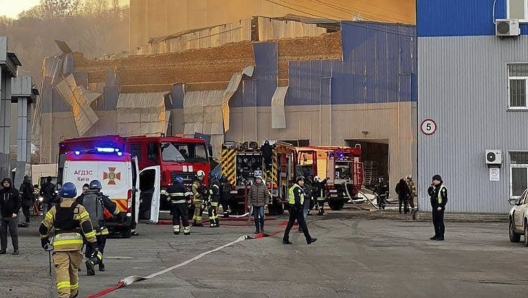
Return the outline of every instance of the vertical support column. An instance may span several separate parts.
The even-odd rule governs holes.
[[[11,78],[6,72],[2,72],[0,67],[0,177],[4,178],[11,177],[10,168],[9,144],[10,142],[11,104]]]
[[[27,145],[28,135],[28,99],[23,97],[19,97],[17,101],[18,114],[17,125],[18,123],[17,138],[17,162],[15,178],[14,184],[17,188],[23,182],[23,178],[26,174],[27,155],[28,151]]]

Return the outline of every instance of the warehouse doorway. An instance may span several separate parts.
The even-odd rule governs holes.
[[[357,144],[361,145],[362,151],[361,159],[363,163],[364,173],[364,179],[363,181],[366,188],[373,189],[379,177],[383,177],[388,184],[389,180],[389,144],[389,140],[385,140],[346,140],[347,146],[353,147]]]

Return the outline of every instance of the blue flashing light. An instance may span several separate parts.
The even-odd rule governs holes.
[[[119,156],[122,156],[123,153],[121,152],[117,152],[118,157]]]
[[[120,151],[118,150],[120,149],[108,148],[104,148],[98,147],[96,148],[98,152],[111,153]]]
[[[76,155],[80,155],[80,151],[75,151],[74,154]]]

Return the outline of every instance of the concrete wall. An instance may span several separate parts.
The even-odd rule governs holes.
[[[301,15],[318,18],[326,18],[340,20],[352,20],[353,16],[358,16],[364,20],[382,21],[386,22],[411,24],[415,24],[415,0],[402,0],[398,1],[388,0],[355,1],[345,0],[327,0],[323,1],[303,0],[276,0],[277,4],[264,0],[228,0],[224,1],[216,0],[130,0],[130,50],[148,43],[149,38],[161,37],[179,32],[233,22],[254,16],[281,17],[287,14]]]
[[[509,110],[508,75],[507,63],[527,63],[528,40],[522,38],[516,39],[500,39],[494,36],[474,36],[472,37],[426,37],[418,39],[419,87],[419,97],[418,122],[431,118],[437,123],[438,129],[434,135],[429,136],[419,133],[419,161],[418,176],[419,201],[426,210],[431,209],[426,191],[433,174],[441,174],[448,189],[449,199],[447,211],[495,213],[508,212],[511,207],[507,202],[510,195],[510,158],[509,151],[528,151],[528,139],[526,135],[528,110]],[[504,161],[500,170],[500,182],[491,182],[488,168],[485,163],[485,153],[486,149],[501,150]]]

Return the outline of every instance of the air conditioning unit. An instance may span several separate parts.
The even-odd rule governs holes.
[[[502,154],[500,150],[486,150],[486,164],[491,165],[498,165],[502,164]]]
[[[496,31],[496,36],[503,37],[516,37],[520,35],[519,19],[499,19],[495,21],[497,22],[495,27]]]

